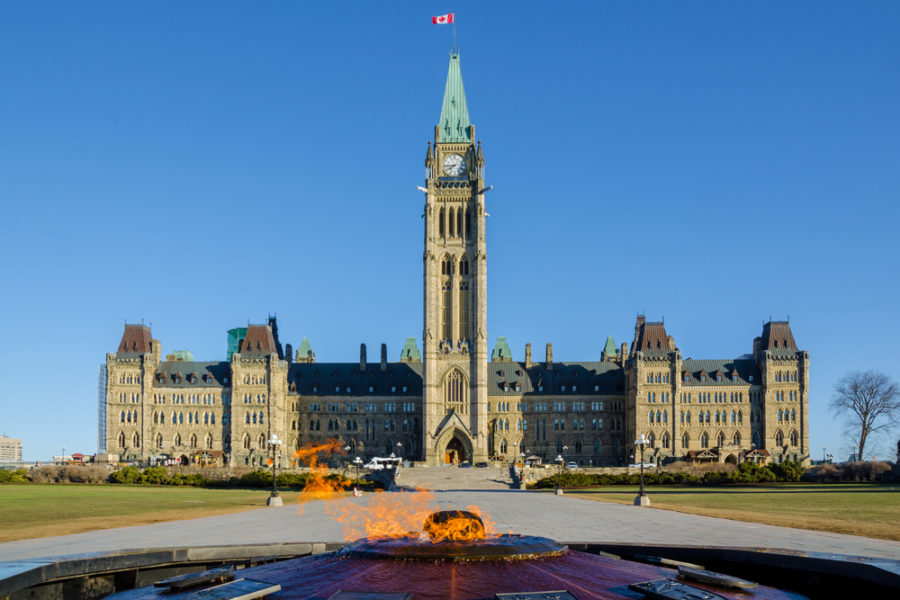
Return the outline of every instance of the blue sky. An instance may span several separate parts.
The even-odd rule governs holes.
[[[224,358],[226,330],[277,313],[283,342],[309,337],[320,361],[355,361],[362,341],[374,356],[383,341],[395,360],[407,336],[421,337],[422,178],[425,147],[438,119],[446,73],[450,27],[430,25],[430,16],[455,10],[469,112],[484,145],[489,185],[488,337],[506,336],[518,360],[530,341],[538,357],[552,340],[555,360],[596,360],[608,335],[630,343],[636,313],[664,321],[686,358],[734,357],[748,352],[765,319],[790,317],[796,340],[811,356],[811,444],[814,456],[847,454],[842,425],[827,409],[834,382],[849,370],[878,369],[899,381],[895,344],[900,337],[900,244],[897,228],[900,194],[900,5],[895,2],[641,2],[460,2],[3,3],[0,7],[0,197],[3,208],[0,373],[0,431],[23,439],[25,459],[44,460],[61,449],[91,452],[96,449],[97,367],[118,344],[124,321],[150,323],[165,352],[188,348],[202,361]]]

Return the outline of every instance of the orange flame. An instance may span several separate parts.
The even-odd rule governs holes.
[[[344,502],[328,503],[325,513],[343,524],[343,533],[346,540],[350,541],[365,537],[370,538],[421,537],[436,542],[447,540],[471,540],[482,539],[490,535],[497,535],[496,525],[476,507],[469,507],[465,509],[481,517],[485,527],[472,526],[473,521],[466,519],[452,519],[440,524],[430,524],[429,536],[422,536],[423,526],[430,515],[440,510],[431,491],[418,490],[413,492],[376,493],[367,504]]]
[[[328,479],[329,471],[327,465],[319,465],[318,461],[320,453],[333,453],[345,454],[338,439],[331,439],[321,444],[307,444],[293,453],[293,458],[297,463],[308,464],[310,470],[302,494],[309,499],[328,499],[343,490],[343,482],[341,478],[335,479]],[[302,512],[303,508],[301,503],[298,509]]]
[[[318,460],[321,453],[344,453],[340,439],[331,439],[321,444],[308,444],[294,453],[293,458],[299,463],[308,464],[310,471],[302,495],[305,499],[326,501],[325,513],[343,524],[343,533],[346,540],[351,541],[361,538],[382,538],[415,537],[436,542],[447,540],[475,540],[498,535],[496,524],[476,506],[470,506],[464,509],[480,517],[483,527],[474,520],[462,518],[450,519],[443,523],[430,523],[428,535],[423,535],[423,527],[430,514],[440,511],[433,493],[427,490],[405,491],[393,493],[374,493],[367,503],[352,502],[337,498],[338,493],[343,491],[343,479],[327,479],[329,472],[327,465],[319,465]],[[298,503],[298,510],[302,515],[303,505]]]

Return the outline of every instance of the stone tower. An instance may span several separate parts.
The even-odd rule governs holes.
[[[424,421],[422,446],[426,462],[433,464],[449,462],[487,460],[487,394],[486,267],[485,239],[484,164],[480,143],[475,144],[475,128],[469,120],[458,54],[451,54],[439,125],[435,127],[434,146],[429,142],[425,160],[426,178],[424,261],[424,325],[423,332],[424,366],[423,405]]]

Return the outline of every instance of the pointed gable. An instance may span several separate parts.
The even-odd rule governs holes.
[[[788,321],[771,321],[763,325],[763,332],[761,338],[761,349],[776,353],[796,353],[798,350]]]
[[[152,348],[152,338],[150,328],[144,325],[130,325],[126,324],[117,352],[121,356],[134,356],[151,352]]]
[[[257,355],[266,355],[277,352],[276,346],[272,329],[269,325],[249,325],[247,329],[247,334],[241,346],[241,354],[246,356]]]
[[[632,349],[632,355],[637,352],[642,352],[646,354],[666,354],[670,351],[669,344],[669,339],[664,326],[663,322],[646,322],[643,316],[638,317],[636,325],[635,338]]]

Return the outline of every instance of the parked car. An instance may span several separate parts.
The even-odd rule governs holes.
[[[475,464],[475,467],[478,468],[488,468],[489,466],[488,462],[486,462],[482,461]]]
[[[566,469],[578,469],[579,465],[574,461],[569,461],[566,466]]]
[[[464,462],[460,462],[458,465],[459,468],[472,468],[472,464],[471,463],[467,461],[462,461]]]
[[[643,466],[646,469],[652,468],[656,468],[658,464],[654,463],[644,463]],[[640,468],[642,464],[638,463],[628,464],[628,468]]]

